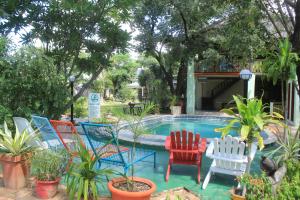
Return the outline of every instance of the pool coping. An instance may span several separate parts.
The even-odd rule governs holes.
[[[192,118],[208,117],[225,118],[230,118],[230,117],[223,115],[222,116],[218,115],[204,115],[198,114],[200,115],[193,115],[183,114],[181,115],[153,115],[145,117],[141,122],[141,123],[145,123],[152,120],[152,121],[156,120],[163,120],[163,118],[187,118],[185,119]],[[166,139],[167,136],[159,135],[155,135],[149,134],[147,135],[143,135],[138,138],[137,143],[145,145],[160,147],[164,147]],[[127,129],[123,128],[129,124],[125,122],[124,122],[120,124],[120,130],[118,135],[118,139],[122,141],[129,142],[133,142],[133,135],[131,131]],[[271,133],[269,130],[265,130],[265,131],[268,136],[268,138],[264,140],[264,145],[267,146],[276,142],[277,138],[275,134]],[[207,138],[207,143],[209,143],[215,138]]]

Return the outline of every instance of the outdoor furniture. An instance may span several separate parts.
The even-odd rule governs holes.
[[[46,143],[48,149],[49,148],[54,150],[59,149],[64,147],[64,146],[60,139],[56,133],[56,132],[52,126],[47,118],[34,115],[32,115],[32,120],[37,129],[39,130],[43,141]],[[73,142],[73,140],[68,139],[67,142]]]
[[[35,139],[36,140],[32,141],[32,144],[42,147],[46,147],[45,146],[40,140],[40,138],[38,138],[38,136],[34,130],[31,126],[29,121],[25,118],[19,117],[13,117],[13,120],[16,127],[20,133],[23,133],[24,129],[25,130],[31,135],[35,137]]]
[[[79,142],[88,149],[91,149],[88,142],[85,142],[80,136],[76,128],[73,124],[73,123],[69,121],[51,120],[50,121],[50,122],[54,128],[58,136],[68,152],[72,155],[75,156],[77,155],[76,149],[74,144],[78,144],[76,143]],[[115,149],[112,144],[108,144],[104,145],[100,146],[102,147],[97,147],[97,152],[101,151],[102,153],[102,157],[106,156],[110,156],[111,154],[118,153],[118,152],[113,150]],[[128,147],[119,146],[121,152],[125,152],[128,151]],[[69,143],[65,140],[71,140],[75,142],[70,143],[69,141]],[[84,137],[86,137],[85,134]]]
[[[229,135],[223,138],[216,138],[210,143],[206,153],[206,156],[214,160],[213,161],[208,173],[204,181],[202,188],[205,189],[210,179],[212,173],[218,173],[231,175],[236,176],[240,176],[244,174],[246,170],[246,166],[248,162],[247,156],[245,154],[245,147],[246,147],[245,143],[239,140],[238,138]],[[252,142],[251,155],[251,159],[253,159],[255,155],[257,148],[257,144]]]
[[[174,164],[192,165],[196,165],[198,168],[198,177],[197,175],[198,185],[200,182],[200,176],[202,157],[203,152],[205,152],[206,146],[206,139],[204,138],[203,137],[200,141],[200,134],[195,134],[195,135],[191,132],[186,133],[188,132],[185,130],[181,131],[183,132],[177,131],[175,134],[172,130],[171,135],[167,137],[165,144],[165,148],[170,152],[168,165],[165,179],[168,181],[171,167]]]
[[[153,156],[154,169],[156,165],[156,152],[154,151],[144,149],[140,148],[135,148],[135,154],[133,157],[133,152],[131,147],[127,152],[121,150],[119,144],[118,139],[113,130],[112,125],[106,124],[82,123],[80,123],[85,133],[96,158],[98,158],[99,166],[102,162],[123,167],[125,173],[127,173],[128,169],[134,164],[141,161],[145,161],[146,158]],[[102,156],[102,152],[98,152],[97,148],[109,143],[114,144],[110,146],[114,152],[118,152],[105,157]]]

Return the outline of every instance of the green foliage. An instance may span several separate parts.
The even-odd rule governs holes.
[[[31,141],[37,139],[26,131],[28,130],[24,130],[24,132],[20,133],[16,127],[16,133],[12,133],[8,128],[6,122],[4,122],[4,124],[3,129],[0,129],[0,153],[4,154],[8,154],[11,156],[21,156],[25,155],[34,151],[37,147],[34,146],[30,144]]]
[[[85,200],[89,200],[91,199],[96,200],[98,196],[98,185],[102,183],[101,176],[111,175],[114,172],[110,169],[99,169],[96,167],[98,160],[90,154],[88,149],[78,142],[77,149],[79,160],[79,162],[72,162],[72,163],[67,173],[66,178],[67,191],[70,200],[75,200],[73,199],[81,200],[82,198]]]
[[[107,78],[111,80],[113,86],[114,94],[115,96],[119,94],[121,88],[127,87],[125,86],[130,83],[130,81],[134,78],[137,67],[137,63],[133,60],[131,59],[129,54],[117,54],[112,57],[111,62],[112,67],[108,72]]]
[[[288,37],[284,40],[279,42],[279,50],[275,49],[272,49],[269,53],[268,51],[267,57],[263,62],[261,68],[262,72],[268,77],[266,78],[273,80],[273,81],[274,86],[277,82],[279,78],[285,81],[290,80],[295,80],[296,76],[297,61],[300,59],[296,53],[292,53],[292,49],[291,42],[290,44]]]
[[[120,100],[124,101],[128,101],[128,100],[132,101],[136,101],[135,100],[137,97],[137,91],[126,86],[123,86],[119,91],[119,95],[118,95]]]
[[[62,176],[68,161],[68,156],[67,152],[63,150],[61,151],[54,152],[54,151],[47,149],[45,149],[38,152],[33,155],[31,164],[33,171],[32,170],[32,175],[36,177],[37,180],[44,181],[53,181]]]
[[[300,141],[299,137],[300,127],[299,127],[295,135],[292,134],[290,129],[288,129],[288,130],[286,138],[280,137],[278,137],[277,144],[279,145],[276,149],[269,153],[269,156],[274,156],[276,160],[277,164],[282,164],[282,162],[295,162],[299,160],[300,158]]]
[[[13,115],[12,111],[8,108],[1,105],[0,106],[0,122],[2,122],[6,121],[8,125],[8,127],[13,127],[13,123],[12,119]]]
[[[220,111],[233,117],[225,127],[217,129],[216,131],[222,132],[222,136],[226,135],[232,130],[236,130],[241,135],[241,139],[245,141],[250,144],[254,142],[255,139],[257,139],[260,149],[264,148],[263,138],[259,133],[264,130],[268,125],[273,124],[281,125],[280,119],[284,119],[281,115],[275,112],[274,111],[271,115],[265,112],[264,111],[265,107],[263,104],[261,99],[244,99],[239,96],[233,96],[236,106],[236,108],[224,109]],[[235,109],[237,109],[238,114],[234,112]],[[238,128],[235,124],[239,124]]]
[[[9,56],[5,59],[9,61],[6,65],[0,65],[0,100],[5,111],[10,111],[15,116],[21,116],[28,117],[33,113],[45,115],[49,117],[58,117],[63,111],[68,96],[66,80],[61,75],[57,74],[56,68],[52,59],[45,55],[44,52],[33,47],[24,47],[17,51],[14,55]]]
[[[263,176],[256,176],[258,175],[252,176],[248,174],[244,174],[241,178],[240,183],[241,181],[241,184],[245,185],[247,190],[246,195],[246,199],[249,200],[270,200],[274,199],[272,191],[272,185],[270,181],[266,175],[264,174],[261,175]]]
[[[277,199],[280,200],[284,200],[288,199],[291,200],[295,200],[300,199],[300,163],[299,161],[291,160],[292,161],[287,161],[287,173],[277,190]]]
[[[79,118],[80,117],[86,117],[88,114],[88,105],[87,101],[88,101],[86,97],[80,97],[74,104],[74,116]]]

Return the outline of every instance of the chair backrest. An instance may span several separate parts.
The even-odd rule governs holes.
[[[20,133],[23,133],[24,129],[25,130],[31,135],[35,137],[36,137],[34,141],[33,140],[32,144],[42,147],[44,147],[44,146],[37,136],[36,132],[34,130],[31,126],[29,121],[25,118],[19,117],[13,117],[13,120],[16,127]]]
[[[102,161],[110,163],[117,165],[125,166],[126,165],[125,160],[120,150],[118,140],[115,135],[113,129],[112,125],[106,124],[83,123],[82,123],[80,123],[91,147],[96,158],[101,160]],[[104,155],[108,154],[111,156],[106,156]]]
[[[213,140],[214,144],[214,155],[219,156],[224,158],[241,159],[245,158],[245,148],[246,146],[244,142],[240,141],[237,137],[233,137],[229,135],[223,138],[216,138]],[[243,166],[239,163],[231,161],[227,161],[215,159],[216,163],[216,167],[225,169],[240,170],[241,166]]]
[[[48,147],[49,148],[53,149],[62,148],[63,146],[63,144],[58,136],[56,132],[52,126],[47,118],[34,115],[32,115],[32,120],[34,124],[39,130],[42,137],[43,141],[45,141]]]
[[[174,160],[190,161],[194,161],[196,160],[198,155],[192,152],[192,150],[197,150],[199,147],[200,138],[200,134],[194,134],[191,132],[186,133],[188,132],[186,130],[182,130],[182,132],[178,131],[175,132],[177,133],[171,132],[170,137],[171,135],[171,150],[178,150],[175,152],[173,152]],[[184,152],[180,152],[180,150],[184,150]],[[191,150],[191,152],[188,152],[188,150]]]
[[[54,120],[50,120],[51,125],[52,125],[61,141],[69,153],[75,153],[77,150],[76,145],[78,141],[84,146],[85,146],[84,142],[81,139],[78,133],[76,128],[73,124],[72,122],[68,121]]]

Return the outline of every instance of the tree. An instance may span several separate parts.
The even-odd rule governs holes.
[[[279,44],[279,50],[278,52],[276,48],[272,51],[268,52],[268,54],[262,65],[262,70],[267,77],[268,79],[272,79],[274,85],[276,84],[279,79],[281,81],[282,107],[284,111],[285,115],[285,120],[287,120],[288,116],[288,97],[289,99],[288,82],[290,80],[295,81],[296,79],[296,73],[297,63],[296,63],[299,59],[296,53],[292,53],[292,49],[291,44],[288,39],[287,37],[284,41],[280,41]],[[285,95],[285,100],[284,97],[284,87],[286,88]]]
[[[161,1],[151,0],[144,0],[135,8],[135,20],[136,26],[140,33],[137,39],[140,43],[138,46],[139,52],[145,52],[146,56],[151,56],[157,60],[167,83],[172,94],[178,96],[185,95],[187,66],[188,59],[198,54],[200,63],[204,60],[213,60],[206,56],[209,49],[217,53],[228,62],[233,64],[242,63],[245,67],[245,63],[249,63],[258,53],[259,49],[265,46],[264,39],[264,30],[261,22],[262,14],[253,1],[221,1],[217,0],[211,1],[199,1],[189,0],[185,1],[173,0],[165,0]],[[177,86],[175,89],[173,83],[177,76]],[[221,64],[221,58],[217,63]]]
[[[279,39],[283,39],[287,36],[290,40],[292,45],[293,51],[299,55],[300,55],[300,0],[258,0],[260,8],[263,10],[270,25],[272,25],[272,28],[269,28],[268,33],[275,35],[275,37]],[[296,72],[298,77],[300,77],[300,63],[298,60]],[[300,78],[298,78],[298,85],[297,89],[298,91],[298,95],[300,95],[299,84],[300,86]]]
[[[111,67],[107,72],[107,78],[111,80],[113,87],[113,92],[115,97],[117,96],[121,88],[125,86],[130,83],[133,79],[135,75],[138,65],[133,59],[131,59],[129,54],[115,54],[111,59]]]
[[[121,29],[120,24],[128,20],[129,16],[129,9],[133,1],[129,0],[125,0],[91,1],[87,0],[79,1],[66,0],[62,1],[56,0],[47,1],[39,0],[31,0],[27,1],[17,1],[12,8],[1,17],[0,28],[2,34],[6,35],[13,31],[22,35],[22,39],[24,43],[31,43],[37,40],[41,42],[45,53],[53,59],[56,67],[57,74],[64,76],[65,81],[62,88],[68,89],[67,80],[70,75],[75,75],[77,80],[84,75],[88,75],[89,78],[83,83],[81,89],[77,92],[72,99],[76,101],[98,76],[102,71],[110,65],[110,57],[117,51],[125,51],[129,38],[129,34]],[[72,104],[71,100],[65,102],[64,107],[61,111],[65,110]],[[83,57],[79,56],[83,51],[89,56]],[[5,5],[14,4],[5,2]],[[6,6],[4,11],[11,7]]]
[[[0,64],[0,100],[1,104],[0,107],[5,108],[6,112],[10,111],[12,116],[20,116],[29,117],[33,113],[46,115],[46,116],[55,118],[59,116],[67,101],[69,96],[68,90],[62,89],[62,86],[66,85],[64,77],[60,74],[57,74],[56,68],[54,64],[54,60],[45,55],[42,50],[31,47],[24,47],[11,56],[7,54],[5,58],[5,64]]]

